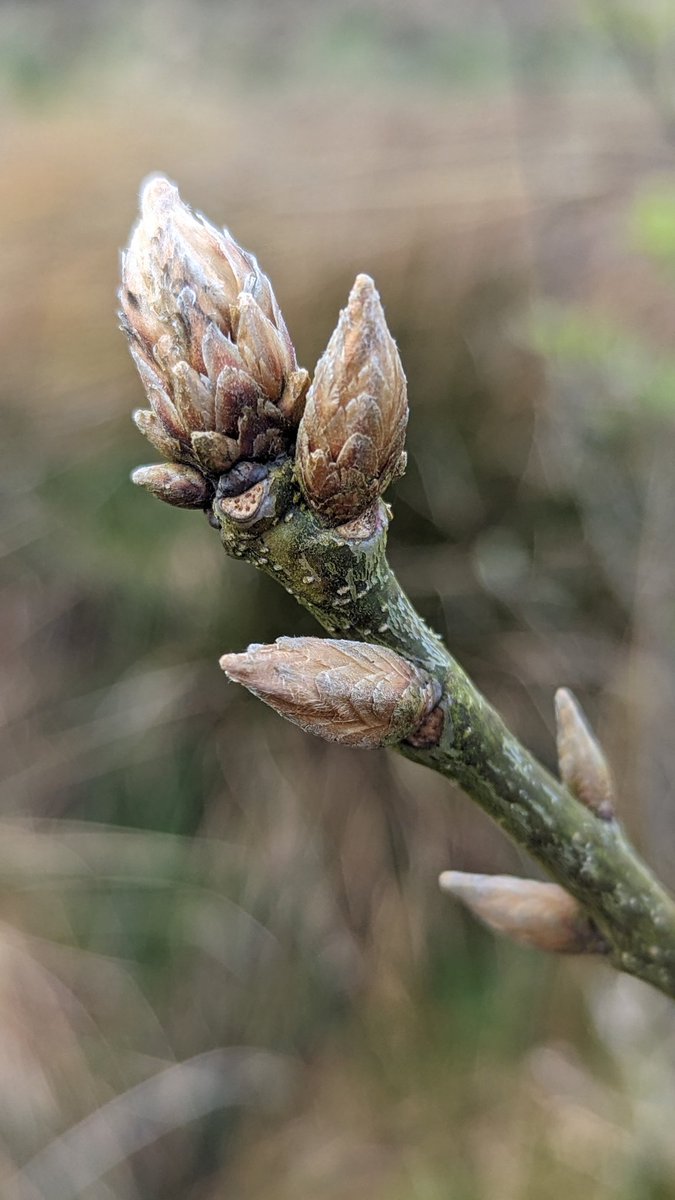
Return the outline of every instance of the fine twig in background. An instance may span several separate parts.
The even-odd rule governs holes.
[[[372,280],[360,275],[312,381],[299,365],[271,286],[251,255],[186,207],[169,181],[156,178],[144,186],[141,217],[123,260],[122,319],[151,407],[134,415],[140,429],[169,462],[137,469],[133,480],[170,504],[206,511],[228,554],[250,561],[278,580],[338,640],[281,638],[273,647],[255,646],[221,661],[226,672],[304,728],[332,740],[367,746],[387,744],[455,781],[551,874],[556,885],[446,873],[441,882],[493,927],[543,949],[604,954],[618,968],[643,978],[675,998],[675,903],[632,849],[615,817],[611,778],[601,751],[570,693],[561,688],[556,698],[561,783],[548,774],[518,742],[411,605],[388,565],[385,551],[390,512],[380,497],[392,479],[405,469],[406,387],[402,367]]]

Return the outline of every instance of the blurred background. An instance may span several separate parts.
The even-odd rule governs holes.
[[[350,752],[311,740],[224,681],[219,654],[283,634],[317,633],[313,620],[271,581],[227,558],[201,515],[167,509],[130,485],[129,470],[152,455],[128,418],[143,396],[115,318],[118,257],[135,217],[139,180],[158,169],[179,183],[183,197],[253,250],[272,279],[303,365],[314,366],[358,270],[374,275],[410,381],[409,473],[392,490],[391,558],[416,603],[520,737],[552,768],[554,688],[572,686],[601,735],[617,773],[622,818],[650,864],[675,886],[675,486],[675,9],[669,0],[417,0],[96,2],[88,0],[0,0],[0,266],[1,542],[0,631],[0,1193],[23,1200],[298,1200],[447,1200],[558,1200],[574,1189],[587,1200],[664,1200],[675,1195],[675,1018],[667,1000],[594,962],[554,961],[494,940],[437,890],[442,868],[530,873],[535,869],[459,792],[392,753]]]

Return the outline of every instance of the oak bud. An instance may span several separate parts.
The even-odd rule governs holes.
[[[359,275],[324,354],[319,360],[298,431],[296,466],[301,485],[310,506],[332,525],[340,525],[363,513],[405,467],[404,441],[408,414],[406,382],[396,345],[389,332],[380,299],[373,282],[367,275]]]
[[[306,731],[328,740],[359,747],[374,747],[402,741],[416,730],[440,699],[440,685],[425,672],[393,651],[367,643],[306,637],[281,637],[272,645],[251,645],[245,653],[224,655],[219,663],[230,679],[243,685],[282,715]]]
[[[559,688],[555,696],[555,705],[558,761],[561,779],[573,796],[602,819],[611,820],[614,815],[614,787],[610,769],[603,751],[588,725],[582,710],[572,692],[565,688]]]

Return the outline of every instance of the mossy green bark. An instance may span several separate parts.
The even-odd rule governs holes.
[[[258,511],[244,523],[231,518],[227,501],[213,503],[225,550],[236,557],[247,559],[279,581],[332,635],[383,644],[423,666],[442,685],[442,719],[438,743],[427,749],[401,743],[400,752],[457,782],[484,810],[560,884],[579,900],[607,943],[609,960],[618,968],[644,979],[675,998],[675,902],[643,864],[615,821],[602,820],[582,805],[520,745],[439,640],[427,627],[401,589],[386,560],[388,510],[381,500],[364,518],[333,530],[308,509],[293,479],[290,462],[271,471]]]

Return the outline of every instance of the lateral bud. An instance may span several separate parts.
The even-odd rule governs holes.
[[[335,527],[356,517],[368,507],[405,468],[404,444],[408,413],[406,382],[397,347],[388,329],[380,299],[371,277],[359,274],[324,354],[319,360],[298,431],[296,466],[302,487],[310,506]]]
[[[558,760],[561,779],[574,797],[603,820],[612,820],[615,813],[615,794],[611,772],[603,751],[588,724],[581,708],[572,692],[565,688],[559,688],[555,696],[555,706]]]
[[[191,509],[205,509],[212,499],[213,492],[201,473],[189,466],[172,463],[163,463],[138,467],[131,474],[132,482],[148,491],[157,498],[175,507]]]
[[[526,946],[549,952],[574,954],[605,953],[606,946],[599,932],[575,899],[557,884],[506,876],[475,874],[453,871],[442,873],[439,880],[441,888],[459,900],[490,929]]]
[[[415,732],[440,699],[440,685],[425,672],[393,651],[367,643],[306,637],[281,637],[272,645],[251,645],[244,653],[223,655],[219,664],[231,680],[241,684],[279,713],[308,732],[328,740],[348,745],[369,748],[400,742]]]

